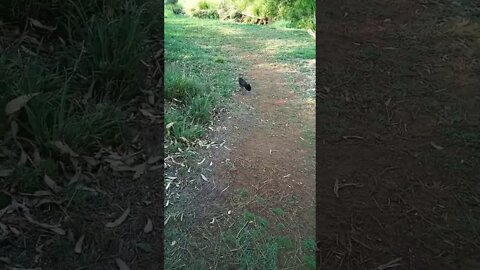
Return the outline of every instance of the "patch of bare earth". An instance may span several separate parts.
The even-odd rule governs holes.
[[[333,3],[320,5],[319,46],[317,109],[317,173],[318,269],[478,269],[480,262],[477,255],[480,250],[478,227],[480,216],[479,191],[473,187],[478,186],[478,139],[470,132],[479,133],[478,108],[478,92],[474,91],[472,85],[479,89],[478,70],[478,54],[472,55],[475,42],[465,35],[455,38],[448,26],[455,12],[450,3],[423,1],[375,1],[341,1],[342,8]]]
[[[207,140],[217,142],[217,147],[204,150],[201,156],[206,156],[203,170],[208,182],[188,189],[194,194],[192,210],[196,221],[190,233],[202,235],[204,243],[196,243],[194,247],[185,247],[192,252],[199,252],[200,256],[214,255],[218,246],[208,241],[223,233],[234,224],[242,223],[242,215],[247,211],[266,219],[269,225],[268,230],[274,237],[280,236],[289,238],[296,247],[293,251],[280,248],[277,265],[281,268],[286,265],[304,267],[303,257],[310,254],[304,254],[301,248],[302,241],[314,238],[315,173],[314,164],[314,149],[313,138],[305,138],[305,130],[314,131],[314,115],[313,104],[308,102],[293,91],[291,85],[286,79],[290,70],[285,66],[270,63],[266,60],[242,52],[240,48],[228,47],[249,64],[249,69],[241,71],[241,75],[252,85],[252,92],[239,92],[234,95],[234,109],[217,120],[217,130],[208,136]],[[238,262],[224,256],[216,258],[205,258],[213,269],[238,268]],[[307,81],[311,84],[303,75],[297,73],[296,79],[299,83]],[[281,208],[285,213],[281,216],[274,214],[272,208]],[[249,197],[243,201],[236,200],[243,191]],[[283,224],[286,228],[278,229],[277,224]],[[226,252],[243,252],[239,249]]]

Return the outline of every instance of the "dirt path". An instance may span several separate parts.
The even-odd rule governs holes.
[[[297,106],[300,98],[291,89],[285,79],[281,68],[272,64],[263,63],[250,57],[248,59],[252,64],[252,68],[245,76],[251,80],[253,91],[244,95],[240,94],[235,97],[236,101],[254,107],[257,113],[246,122],[237,123],[240,137],[229,158],[233,164],[237,164],[236,169],[230,170],[224,168],[217,171],[225,182],[239,188],[243,187],[253,191],[257,195],[265,196],[270,199],[296,196],[305,207],[311,206],[314,201],[315,175],[314,167],[312,163],[314,149],[306,147],[302,142],[302,130],[299,126],[300,122],[308,122],[313,129],[313,110],[308,114],[302,115],[295,106]],[[300,223],[304,223],[307,228],[313,229],[314,218],[303,216]],[[297,123],[291,121],[293,115]],[[313,233],[312,229],[308,232]]]
[[[188,249],[192,254],[197,253],[206,262],[198,264],[197,268],[228,269],[302,269],[312,269],[314,261],[315,195],[314,137],[305,135],[314,133],[314,104],[293,91],[286,74],[293,70],[287,70],[285,65],[270,63],[266,58],[257,58],[242,52],[241,48],[229,47],[229,51],[250,64],[249,68],[240,75],[248,80],[254,90],[250,92],[237,92],[234,96],[233,108],[218,121],[216,131],[211,133],[206,140],[218,142],[222,147],[208,149],[201,156],[208,155],[203,170],[209,182],[197,185],[190,192],[196,195],[193,200],[196,224],[189,227],[202,228],[195,232],[189,231],[189,235],[198,242],[198,247]],[[299,83],[306,78],[299,74],[295,79]],[[304,248],[310,243],[309,249]],[[273,250],[273,255],[267,255]],[[226,250],[228,258],[222,248]]]
[[[286,70],[282,66],[269,63],[261,58],[245,55],[243,59],[250,63],[252,67],[243,75],[251,83],[253,90],[244,94],[238,93],[234,99],[240,106],[251,107],[251,112],[247,115],[231,122],[229,129],[234,131],[228,135],[235,142],[227,158],[229,163],[215,169],[215,175],[224,186],[229,187],[229,197],[234,197],[239,190],[248,193],[251,199],[260,198],[264,202],[260,205],[252,203],[235,209],[237,212],[250,211],[267,219],[272,225],[274,232],[275,224],[280,222],[286,226],[281,230],[276,230],[276,234],[285,235],[298,244],[303,240],[314,237],[314,203],[315,191],[314,146],[303,143],[306,139],[302,137],[304,128],[314,129],[314,115],[313,106],[305,106],[303,98],[292,91],[290,84],[286,80]],[[294,254],[298,264],[302,263],[302,254]],[[281,209],[281,217],[271,209]],[[285,262],[280,259],[280,264]],[[289,200],[296,203],[288,203]]]

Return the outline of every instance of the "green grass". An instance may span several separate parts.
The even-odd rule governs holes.
[[[51,145],[51,141],[62,141],[78,154],[91,157],[101,148],[115,147],[125,143],[128,118],[133,104],[145,96],[143,91],[151,91],[156,87],[147,80],[148,71],[142,61],[149,62],[149,57],[159,50],[158,35],[162,29],[158,1],[144,0],[121,0],[103,1],[85,0],[55,1],[7,0],[0,3],[2,25],[24,29],[33,42],[21,42],[20,38],[2,27],[2,33],[9,37],[2,41],[0,57],[0,153],[8,149],[9,155],[0,159],[0,168],[14,169],[11,175],[0,179],[2,189],[14,189],[18,192],[32,193],[39,190],[49,190],[43,179],[46,173],[64,190],[56,196],[59,201],[69,201],[69,210],[75,213],[93,196],[79,185],[66,185],[66,175],[73,174],[74,160],[65,155],[61,155]],[[6,116],[5,105],[16,98],[32,94],[37,94],[14,114]],[[27,246],[32,246],[33,233],[22,240],[26,245],[20,260],[32,257]],[[52,267],[60,269],[77,268],[60,265],[61,258],[54,255],[58,261]],[[32,209],[34,216],[46,216],[41,209]],[[17,133],[13,136],[10,123],[16,123],[18,127]],[[22,155],[27,157],[23,164],[16,164]],[[48,216],[56,217],[53,208],[49,208]],[[54,30],[43,29],[42,25],[53,26]],[[85,254],[82,260],[88,261],[92,258]],[[66,250],[62,245],[51,250]],[[38,23],[28,22],[29,17],[35,19]],[[200,114],[198,106],[191,109]],[[46,257],[52,256],[51,252],[45,252]],[[42,161],[34,162],[37,155]],[[60,241],[53,241],[54,245],[60,245]],[[14,253],[5,255],[16,257]],[[76,259],[65,264],[73,264]]]
[[[279,216],[283,216],[285,213],[285,211],[281,208],[273,208],[272,211],[275,215]]]
[[[265,58],[265,62],[301,65],[302,60],[315,58],[315,42],[305,31],[276,27],[240,24],[213,20],[175,16],[169,12],[165,21],[165,108],[166,142],[173,142],[166,152],[176,152],[179,146],[184,149],[180,137],[190,140],[204,138],[213,110],[224,107],[232,111],[233,115],[247,113],[255,115],[256,111],[248,111],[230,102],[230,96],[238,86],[236,81],[238,74],[248,69],[250,64],[245,59],[240,52],[258,55]],[[208,212],[232,210],[228,226],[224,227],[223,221],[217,221],[212,226],[207,224],[191,231],[194,225],[184,222],[170,220],[166,227],[166,243],[177,242],[175,246],[166,245],[166,269],[207,269],[214,264],[235,269],[277,269],[286,259],[278,254],[287,247],[291,249],[300,244],[289,238],[284,239],[274,233],[282,228],[284,233],[288,233],[292,226],[269,219],[274,215],[284,216],[286,207],[272,209],[267,198],[257,197],[247,189],[232,190],[235,203],[242,204],[248,202],[272,212],[268,216],[260,214],[255,208],[242,212],[237,209],[210,209]],[[185,191],[175,204],[167,208],[167,216],[191,208],[189,195]],[[309,263],[299,258],[299,262],[287,261],[291,267]],[[224,162],[228,169],[234,169],[233,163]],[[181,247],[188,245],[188,251]],[[181,176],[188,177],[188,172]],[[297,204],[296,199],[291,205]],[[254,36],[263,38],[250,38]]]
[[[314,43],[308,35],[302,31],[290,29],[278,29],[271,27],[263,27],[256,25],[244,25],[213,20],[190,18],[169,14],[165,20],[165,99],[171,106],[167,104],[165,125],[175,122],[171,132],[167,132],[166,141],[175,140],[179,142],[181,136],[189,140],[194,140],[203,136],[207,124],[214,108],[225,106],[225,98],[229,97],[236,88],[236,72],[247,64],[242,59],[228,51],[227,46],[236,46],[240,44],[245,49],[256,51],[260,54],[271,55],[273,61],[291,61],[315,58],[315,48]],[[248,40],[251,30],[268,37],[267,47],[254,40]]]

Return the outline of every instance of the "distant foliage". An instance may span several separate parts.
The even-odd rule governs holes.
[[[192,16],[203,18],[218,18],[215,13],[220,14],[222,19],[224,18],[237,20],[241,18],[243,13],[255,17],[242,19],[241,21],[246,22],[256,23],[258,18],[269,18],[269,21],[285,20],[290,22],[292,27],[311,29],[315,30],[315,16],[316,2],[313,0],[205,0],[193,1],[180,0],[179,3],[189,10]]]
[[[197,10],[192,13],[192,14],[194,17],[208,19],[218,19],[219,17],[219,13],[215,10]]]

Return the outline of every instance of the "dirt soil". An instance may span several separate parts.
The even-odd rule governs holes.
[[[231,134],[235,142],[233,148],[228,157],[235,166],[232,170],[227,167],[219,168],[216,172],[217,177],[226,185],[230,185],[234,191],[244,187],[255,195],[259,195],[273,201],[290,196],[294,196],[299,199],[301,207],[307,208],[312,206],[314,201],[315,180],[315,173],[312,161],[314,149],[302,143],[303,130],[298,123],[308,123],[313,131],[314,112],[312,107],[298,108],[302,102],[298,94],[294,93],[285,79],[285,74],[281,66],[263,62],[257,58],[246,55],[244,59],[251,63],[252,67],[245,75],[253,87],[251,92],[244,91],[235,96],[235,101],[241,104],[255,108],[255,113],[246,118],[233,124],[237,134]],[[313,235],[314,221],[307,211],[289,217],[302,225],[305,235]],[[297,123],[291,121],[292,117],[298,121]],[[272,213],[263,213],[268,217]]]
[[[239,261],[233,258],[234,252],[243,252],[239,249],[227,250],[227,258],[216,250],[220,244],[211,243],[222,236],[232,226],[244,225],[243,215],[248,211],[268,221],[268,233],[275,237],[286,237],[294,243],[296,249],[279,248],[279,254],[276,258],[279,269],[284,269],[285,265],[306,269],[304,256],[313,254],[305,254],[301,247],[304,240],[314,239],[315,223],[314,214],[315,194],[314,137],[305,135],[314,133],[314,105],[292,89],[292,82],[287,80],[287,74],[294,74],[294,79],[297,84],[308,84],[312,88],[311,82],[303,75],[283,64],[276,64],[266,58],[260,58],[234,46],[226,46],[226,50],[248,64],[248,68],[240,71],[238,75],[246,79],[252,85],[252,91],[239,90],[234,95],[233,107],[225,114],[220,114],[213,132],[206,137],[207,141],[215,141],[220,145],[206,150],[199,155],[206,158],[202,171],[208,180],[185,188],[182,192],[194,194],[191,209],[182,209],[186,216],[194,215],[193,224],[182,226],[189,228],[187,233],[191,238],[178,252],[186,251],[196,258],[206,261],[202,269],[239,269]],[[180,261],[172,264],[175,269],[181,269],[188,266]],[[276,208],[283,212],[280,216],[271,211]],[[180,222],[180,218],[174,216],[170,222]],[[248,229],[252,224],[245,224],[244,230]],[[259,249],[251,252],[265,252]],[[286,227],[279,228],[278,223]]]
[[[320,5],[317,53],[317,233],[317,269],[480,269],[480,229],[479,148],[479,72],[478,35],[468,34],[479,30],[467,2],[455,7],[450,1],[345,1],[324,1]]]

